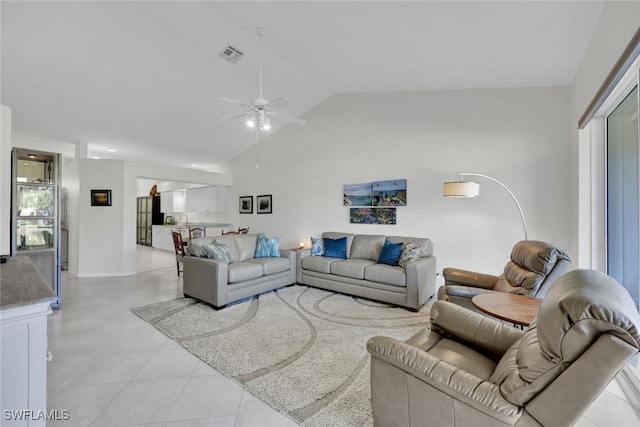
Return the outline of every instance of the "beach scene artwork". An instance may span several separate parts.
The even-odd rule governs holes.
[[[362,207],[360,208],[350,208],[350,223],[355,224],[375,224],[396,225],[396,208],[384,208]]]
[[[407,183],[406,179],[400,179],[398,180],[393,180],[374,182],[372,184],[373,202],[373,206],[407,206],[407,193],[406,191]]]
[[[348,184],[344,185],[343,198],[343,202],[344,206],[373,206],[372,191],[372,183],[364,183],[362,184]]]
[[[407,206],[407,179],[397,179],[395,180],[377,181],[373,182],[356,184],[345,184],[343,192],[343,202],[344,206],[359,207],[368,207],[372,206],[387,207]]]

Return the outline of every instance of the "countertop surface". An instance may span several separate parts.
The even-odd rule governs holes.
[[[229,228],[233,227],[233,224],[225,223],[200,222],[190,222],[187,224],[163,225],[155,225],[159,227],[178,228],[201,227],[206,227],[225,228]]]
[[[0,309],[2,310],[20,307],[34,304],[42,302],[52,302],[56,300],[56,295],[37,269],[29,257],[25,256],[15,256],[9,258],[6,263],[0,265]]]

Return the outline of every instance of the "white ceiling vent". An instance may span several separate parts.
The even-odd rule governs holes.
[[[227,44],[227,45],[218,55],[232,63],[237,63],[239,59],[243,56],[243,52],[229,44]]]

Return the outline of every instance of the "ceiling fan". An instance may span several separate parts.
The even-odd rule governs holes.
[[[292,103],[287,98],[281,97],[274,99],[270,101],[263,98],[262,77],[262,38],[264,34],[263,28],[258,27],[257,32],[260,39],[259,76],[259,97],[250,103],[245,102],[230,98],[223,97],[218,99],[221,101],[239,105],[246,107],[249,111],[220,118],[218,121],[228,120],[242,117],[246,117],[246,123],[248,127],[266,131],[271,129],[270,118],[281,118],[299,125],[305,125],[307,121],[302,119],[288,115],[275,111],[275,109]]]

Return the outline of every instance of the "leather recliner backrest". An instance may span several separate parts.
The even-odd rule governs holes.
[[[542,303],[536,322],[525,333],[504,355],[490,379],[490,381],[500,386],[500,390],[505,399],[514,404],[523,406],[541,392],[597,341],[603,334],[610,334],[626,342],[640,352],[640,318],[634,303],[627,292],[618,282],[602,273],[590,270],[575,270],[564,275],[553,284]]]
[[[503,273],[499,278],[494,287],[496,291],[532,296],[543,295],[548,287],[559,275],[563,273],[571,262],[571,257],[565,252],[547,243],[539,241],[526,240],[516,243],[511,252],[511,259],[506,265]]]

